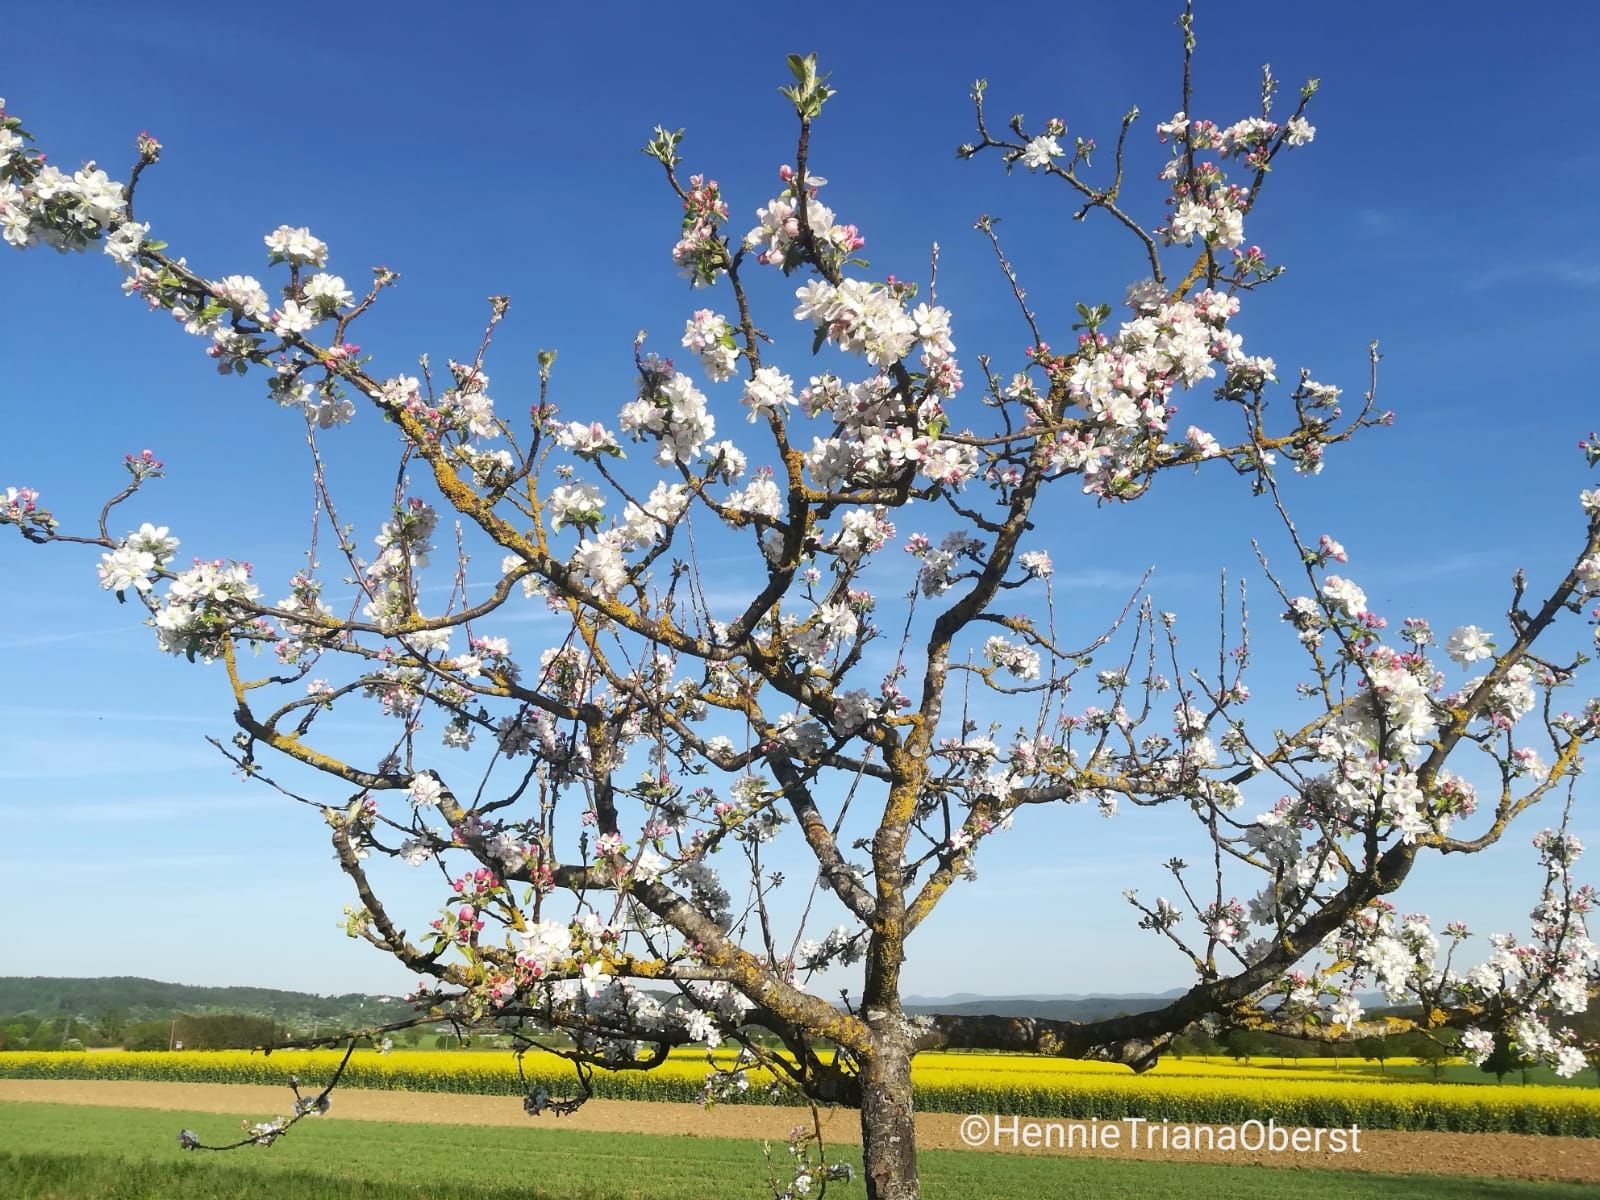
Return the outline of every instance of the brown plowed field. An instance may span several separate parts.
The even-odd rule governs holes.
[[[919,1142],[924,1148],[957,1149],[973,1152],[1036,1153],[1257,1164],[1278,1167],[1329,1167],[1380,1173],[1426,1173],[1477,1177],[1600,1182],[1600,1139],[1478,1134],[1361,1130],[1358,1153],[1170,1152],[1143,1149],[1095,1150],[974,1150],[962,1141],[959,1114],[927,1113],[917,1116]],[[279,1087],[145,1082],[0,1080],[0,1101],[29,1101],[273,1116],[285,1109],[285,1089]],[[804,1110],[748,1106],[720,1106],[708,1111],[691,1104],[592,1100],[571,1117],[538,1117],[538,1127],[599,1131],[781,1140],[805,1117]],[[534,1123],[511,1097],[342,1089],[334,1095],[336,1119],[528,1126]],[[855,1113],[836,1111],[823,1113],[825,1137],[836,1142],[859,1142]]]

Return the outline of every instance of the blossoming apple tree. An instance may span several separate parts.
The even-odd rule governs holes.
[[[125,291],[202,341],[224,375],[255,370],[310,445],[322,542],[294,577],[269,585],[238,557],[182,563],[168,525],[114,523],[112,512],[163,470],[151,452],[128,456],[129,481],[86,532],[69,533],[22,480],[0,492],[0,519],[30,541],[98,547],[100,586],[143,607],[160,649],[227,672],[239,731],[225,751],[243,771],[320,810],[354,894],[347,931],[416,972],[418,1019],[504,1028],[530,1044],[558,1033],[581,1078],[594,1064],[647,1071],[677,1046],[737,1040],[746,1050],[715,1082],[734,1089],[757,1063],[816,1101],[860,1107],[869,1197],[918,1195],[910,1070],[919,1051],[973,1046],[1151,1065],[1173,1036],[1202,1016],[1338,1040],[1372,1031],[1359,995],[1378,988],[1422,1029],[1457,1027],[1479,1059],[1501,1042],[1570,1073],[1584,1060],[1561,1018],[1585,1009],[1598,965],[1584,922],[1594,897],[1569,874],[1580,848],[1559,811],[1532,841],[1547,876],[1527,941],[1501,935],[1469,970],[1465,928],[1398,911],[1388,900],[1424,856],[1467,857],[1503,840],[1533,808],[1570,809],[1585,747],[1600,735],[1600,702],[1577,699],[1585,609],[1600,589],[1600,489],[1583,493],[1570,569],[1559,579],[1518,579],[1502,617],[1437,638],[1421,617],[1393,626],[1369,608],[1338,541],[1302,538],[1278,489],[1281,469],[1317,475],[1332,448],[1388,418],[1375,401],[1377,352],[1363,402],[1247,351],[1236,324],[1279,270],[1244,232],[1284,159],[1313,141],[1310,82],[1286,114],[1266,73],[1258,113],[1225,123],[1192,113],[1186,15],[1183,110],[1161,124],[1165,217],[1151,224],[1125,189],[1124,151],[1140,113],[1126,114],[1107,165],[1060,121],[992,127],[976,84],[977,139],[959,149],[1074,193],[1085,216],[1136,242],[1144,269],[1119,309],[1090,297],[1067,332],[1035,315],[989,220],[980,221],[1029,342],[1003,369],[957,357],[958,320],[936,289],[867,273],[861,232],[823,200],[810,135],[833,91],[811,57],[791,59],[798,140],[773,194],[744,226],[716,181],[687,169],[681,133],[658,128],[646,147],[683,213],[671,260],[704,299],[685,307],[687,370],[635,344],[636,391],[608,413],[562,408],[552,352],[527,410],[492,401],[487,359],[510,302],[492,298],[483,339],[444,372],[390,373],[350,339],[397,275],[381,268],[358,295],[308,229],[283,226],[264,238],[269,277],[204,271],[151,237],[134,198],[161,145],[144,136],[127,181],[46,163],[15,115],[0,114],[0,231],[13,248],[100,249],[126,272]],[[1171,944],[1193,977],[1186,993],[1151,1013],[1084,1022],[905,1013],[899,978],[919,929],[995,839],[1045,805],[1186,809],[1213,851],[1202,870],[1173,859],[1171,897],[1128,896],[1130,921]],[[1261,565],[1304,654],[1307,719],[1287,731],[1246,720],[1247,629],[1206,668],[1183,663],[1168,614],[1137,598],[1114,620],[1074,631],[1056,603],[1040,505],[1129,503],[1193,470],[1233,471],[1276,512],[1294,566]],[[401,479],[370,556],[340,517],[318,439],[378,435],[396,439]],[[363,762],[319,736],[323,715],[366,704],[393,720],[392,750]],[[790,276],[801,345],[780,358],[747,284],[760,271]],[[382,894],[387,859],[439,871],[441,904],[414,924]],[[711,596],[699,546],[737,544],[764,579],[730,608]],[[514,650],[496,619],[530,604],[557,616],[559,634]],[[424,590],[444,521],[456,527],[447,587]],[[799,880],[770,869],[773,839],[790,838],[811,865]],[[483,600],[468,599],[467,560],[489,553],[501,568]],[[858,992],[841,1003],[817,993],[821,971],[858,969]],[[867,570],[887,558],[904,564],[904,587],[875,595]],[[320,792],[287,782],[273,764],[286,758],[324,779]],[[804,1157],[788,1193],[840,1172]],[[359,594],[338,612],[322,553]],[[776,896],[799,888],[799,921],[780,929]],[[1174,427],[1184,394],[1197,423]]]

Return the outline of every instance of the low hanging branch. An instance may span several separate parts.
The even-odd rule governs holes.
[[[352,1037],[331,1079],[319,1093],[309,1098],[302,1094],[298,1077],[290,1074],[288,1083],[294,1097],[291,1113],[268,1122],[251,1123],[247,1119],[241,1123],[247,1134],[243,1138],[227,1144],[203,1143],[195,1133],[187,1129],[180,1131],[178,1141],[181,1148],[187,1150],[227,1151],[250,1145],[269,1146],[305,1117],[327,1115],[331,1106],[330,1095],[339,1083],[359,1040]]]

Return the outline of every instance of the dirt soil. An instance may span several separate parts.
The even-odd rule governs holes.
[[[1127,1147],[1127,1126],[1119,1149],[1015,1150],[1008,1138],[1001,1149],[975,1149],[963,1142],[961,1114],[925,1113],[917,1116],[919,1146],[929,1149],[954,1149],[977,1153],[1033,1153],[1344,1169],[1381,1173],[1425,1173],[1487,1178],[1600,1182],[1600,1139],[1503,1134],[1361,1130],[1358,1152],[1179,1152]],[[592,1100],[572,1116],[536,1118],[539,1127],[598,1131],[782,1140],[807,1116],[801,1109],[724,1105],[708,1111],[687,1103]],[[166,1109],[271,1116],[285,1110],[285,1090],[281,1087],[124,1081],[64,1081],[0,1080],[0,1100]],[[342,1089],[333,1096],[336,1119],[519,1126],[534,1124],[514,1097]],[[842,1143],[860,1142],[854,1111],[823,1112],[825,1138]]]

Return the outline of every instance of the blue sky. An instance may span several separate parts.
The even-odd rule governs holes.
[[[1073,302],[1117,301],[1140,267],[1133,243],[1102,222],[1074,223],[1065,189],[952,154],[970,135],[969,84],[986,75],[994,122],[1017,110],[1109,143],[1122,112],[1139,104],[1128,203],[1151,224],[1160,213],[1154,124],[1178,108],[1175,4],[1014,5],[992,23],[957,5],[873,6],[792,34],[791,7],[744,6],[694,30],[655,5],[280,5],[268,10],[65,3],[11,13],[0,95],[64,167],[88,158],[125,173],[134,134],[148,128],[167,151],[141,188],[140,217],[207,274],[267,273],[260,237],[278,224],[310,225],[353,285],[380,262],[404,276],[357,338],[388,375],[472,353],[491,292],[515,302],[489,367],[503,410],[533,399],[536,349],[558,347],[557,402],[608,422],[629,395],[631,337],[643,327],[670,353],[686,315],[704,303],[671,269],[677,207],[640,147],[654,124],[687,127],[686,165],[720,179],[739,225],[776,190],[775,168],[792,157],[792,119],[778,95],[785,52],[817,50],[838,89],[813,142],[829,203],[863,228],[874,271],[922,278],[931,240],[942,243],[940,290],[970,379],[979,352],[1011,371],[1028,340],[972,220],[991,212],[1056,343],[1069,342]],[[1382,403],[1398,421],[1335,453],[1323,479],[1289,489],[1303,528],[1343,539],[1376,610],[1503,630],[1507,577],[1520,565],[1536,583],[1565,566],[1582,532],[1575,492],[1592,483],[1572,447],[1597,421],[1587,380],[1600,288],[1589,54],[1600,22],[1586,6],[1435,6],[1200,4],[1196,113],[1226,123],[1251,112],[1261,62],[1271,61],[1287,92],[1319,75],[1315,144],[1285,161],[1247,232],[1290,270],[1241,317],[1247,347],[1358,393],[1370,339],[1383,341]],[[130,608],[96,589],[94,555],[0,539],[0,885],[8,973],[146,975],[204,983],[391,991],[410,980],[334,928],[347,896],[317,817],[236,781],[202,736],[231,733],[221,672],[162,658]],[[170,469],[121,519],[172,524],[187,556],[249,558],[278,589],[302,549],[310,496],[297,427],[252,380],[219,379],[196,342],[120,295],[110,262],[0,254],[6,413],[0,485],[36,485],[68,526],[85,526],[119,481],[121,455],[149,445]],[[1070,810],[1044,815],[1029,835],[989,843],[970,884],[919,935],[906,985],[918,993],[1154,990],[1185,982],[1180,963],[1132,925],[1118,898],[1124,886],[1161,887],[1160,860],[1193,846],[1180,822]],[[1152,562],[1156,602],[1210,635],[1220,565],[1251,578],[1263,644],[1274,644],[1277,607],[1251,571],[1251,532],[1281,554],[1267,508],[1234,477],[1169,478],[1138,506],[1101,510],[1064,488],[1046,510],[1063,601],[1084,630],[1106,621]],[[1537,878],[1527,840],[1546,816],[1482,861],[1420,868],[1403,905],[1493,930],[1521,927]],[[332,451],[354,494],[383,475],[375,422],[365,413]],[[1293,720],[1294,662],[1266,654],[1253,684],[1266,722]],[[806,351],[775,275],[757,296],[797,376]],[[352,712],[345,733],[362,740],[378,722]],[[1575,826],[1600,838],[1590,793]]]

